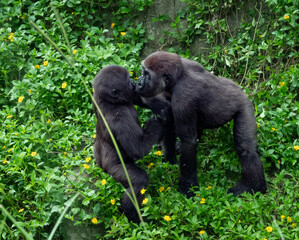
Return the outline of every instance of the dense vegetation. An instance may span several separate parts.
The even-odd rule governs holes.
[[[94,163],[92,146],[95,133],[95,119],[90,98],[83,82],[91,89],[93,78],[102,67],[111,64],[117,64],[127,68],[134,79],[139,74],[142,51],[148,40],[143,25],[135,19],[150,7],[152,1],[137,0],[103,1],[52,1],[58,11],[71,45],[69,49],[58,19],[54,13],[49,0],[33,1],[0,0],[0,127],[0,203],[17,222],[13,223],[3,211],[0,215],[0,239],[26,239],[17,226],[21,226],[36,239],[47,239],[55,223],[74,195],[80,193],[72,204],[55,234],[56,239],[68,237],[67,231],[74,231],[69,226],[75,224],[83,230],[88,228],[89,238],[92,234],[101,239],[298,239],[299,203],[299,126],[298,101],[299,81],[298,58],[298,0],[267,0],[258,2],[235,29],[230,26],[228,16],[244,11],[246,4],[241,1],[225,1],[213,0],[209,2],[184,0],[188,7],[179,13],[175,20],[159,15],[155,21],[169,21],[173,30],[165,32],[165,38],[161,39],[161,46],[170,41],[176,43],[176,47],[164,49],[198,61],[215,74],[234,79],[251,98],[255,106],[258,130],[259,152],[264,163],[268,186],[268,193],[255,195],[245,194],[236,198],[226,194],[226,190],[237,181],[240,174],[240,165],[233,148],[232,123],[218,130],[206,131],[200,142],[198,152],[198,176],[201,187],[194,198],[187,199],[177,191],[178,168],[162,162],[163,156],[158,146],[138,164],[149,172],[151,181],[146,193],[146,200],[143,204],[143,214],[148,222],[139,226],[128,222],[117,210],[124,189]],[[74,57],[76,72],[57,51],[29,22],[34,22],[54,41],[64,54]],[[190,47],[199,36],[209,46],[206,52],[190,52]],[[138,109],[141,123],[146,121],[150,114],[148,110]]]

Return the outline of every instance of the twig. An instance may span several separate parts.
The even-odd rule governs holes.
[[[259,12],[259,16],[256,24],[255,30],[254,32],[252,45],[251,45],[249,50],[247,56],[246,64],[243,77],[240,83],[241,86],[242,84],[242,83],[246,75],[248,68],[249,59],[249,55],[251,51],[256,37],[256,33],[257,29],[261,16],[261,13],[262,5],[260,2],[260,10],[257,9],[255,5],[255,9]]]

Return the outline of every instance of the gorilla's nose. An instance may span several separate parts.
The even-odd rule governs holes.
[[[140,91],[144,86],[142,79],[138,78],[137,83],[137,88],[136,86],[137,91]]]

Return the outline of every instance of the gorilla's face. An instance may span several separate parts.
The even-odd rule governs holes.
[[[141,64],[143,70],[142,75],[138,78],[137,85],[137,93],[144,97],[152,97],[164,91],[166,86],[164,79],[164,77],[159,74],[156,73],[148,68],[143,61]]]
[[[95,96],[101,99],[106,102],[110,102],[115,104],[119,104],[126,103],[132,101],[132,97],[135,92],[135,87],[132,80],[130,79],[129,74],[125,68],[121,67],[112,65],[104,68],[99,72],[95,79],[94,84]]]

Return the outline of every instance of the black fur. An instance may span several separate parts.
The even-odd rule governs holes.
[[[161,121],[158,119],[150,118],[145,129],[141,129],[138,119],[137,113],[133,103],[135,96],[135,86],[130,82],[129,74],[126,69],[118,66],[113,65],[103,68],[96,76],[93,83],[94,91],[94,97],[104,116],[116,140],[119,147],[131,180],[139,205],[140,205],[145,196],[140,193],[140,190],[147,187],[149,182],[149,178],[146,172],[135,165],[135,160],[140,159],[150,151],[153,144],[157,143],[162,138],[163,128]],[[94,104],[94,109],[97,117],[96,132],[96,140],[94,146],[94,155],[97,163],[101,168],[124,186],[130,194],[131,192],[122,166],[110,136]],[[140,219],[132,203],[125,192],[121,201],[121,208],[129,220],[139,223]]]
[[[151,54],[142,62],[143,72],[142,76],[138,79],[138,93],[143,96],[148,97],[152,97],[159,93],[167,91],[171,96],[171,107],[175,124],[176,135],[181,139],[180,156],[180,166],[179,189],[182,193],[191,196],[190,187],[198,185],[196,162],[197,148],[197,141],[201,136],[203,129],[208,129],[217,128],[234,119],[234,136],[235,148],[241,162],[242,168],[242,178],[236,185],[227,191],[236,195],[246,192],[254,193],[259,192],[266,193],[266,186],[262,163],[257,152],[256,133],[256,124],[253,106],[246,94],[242,91],[240,87],[231,80],[224,78],[220,78],[207,71],[197,62],[182,58],[176,54],[167,53],[162,51]],[[172,147],[171,151],[176,151]]]

